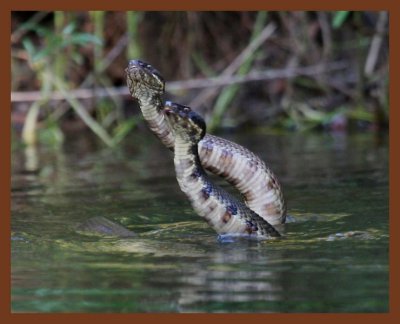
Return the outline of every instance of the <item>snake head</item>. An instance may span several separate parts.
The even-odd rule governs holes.
[[[195,112],[189,107],[168,101],[164,104],[164,112],[167,119],[169,123],[174,131],[176,135],[180,136],[188,141],[193,142],[197,144],[204,136],[206,131],[206,125],[204,119],[200,115]]]
[[[130,92],[132,96],[140,101],[143,100],[147,100],[155,96],[160,96],[164,94],[165,88],[165,82],[163,78],[159,72],[153,67],[151,65],[140,60],[131,60],[125,70],[127,83]]]

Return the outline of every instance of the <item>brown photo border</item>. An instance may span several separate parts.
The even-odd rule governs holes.
[[[159,11],[170,10],[201,10],[205,11],[218,10],[379,10],[388,10],[390,18],[390,114],[391,125],[390,130],[390,196],[390,290],[389,313],[341,314],[325,314],[321,313],[303,314],[87,314],[83,313],[17,314],[11,313],[10,276],[10,174],[11,158],[10,154],[11,132],[10,102],[11,72],[10,52],[4,47],[0,54],[1,74],[0,143],[0,169],[1,173],[0,198],[1,203],[0,228],[1,232],[0,257],[1,262],[0,311],[0,319],[2,323],[28,323],[37,321],[41,323],[62,323],[95,321],[97,323],[128,323],[145,321],[151,323],[169,322],[176,323],[198,323],[224,321],[231,323],[242,323],[248,321],[259,323],[266,321],[277,321],[281,324],[303,321],[309,323],[333,323],[342,322],[367,324],[380,321],[387,323],[398,322],[400,316],[399,254],[399,235],[395,231],[400,230],[399,219],[399,141],[400,126],[395,125],[400,121],[399,111],[400,107],[399,100],[399,84],[400,61],[399,42],[400,20],[399,10],[396,5],[396,1],[387,0],[373,1],[369,0],[357,1],[330,0],[326,1],[296,0],[265,1],[259,0],[236,1],[232,0],[207,1],[159,0],[148,1],[138,0],[98,0],[94,1],[78,0],[61,1],[57,3],[53,0],[1,0],[0,5],[0,30],[1,44],[10,44],[11,22],[11,11],[26,10],[122,10],[154,10]]]

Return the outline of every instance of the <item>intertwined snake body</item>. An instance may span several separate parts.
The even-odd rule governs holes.
[[[245,199],[245,204],[255,213],[272,225],[284,223],[286,218],[286,208],[280,184],[274,175],[260,158],[247,149],[235,143],[206,133],[203,138],[197,144],[199,160],[203,168],[213,173],[221,176],[238,189]],[[126,69],[127,83],[131,94],[138,102],[144,118],[152,132],[170,149],[174,151],[175,141],[175,134],[171,126],[167,121],[164,109],[165,104],[162,98],[165,91],[165,81],[158,71],[148,64],[138,60],[132,60]]]
[[[220,234],[230,234],[249,235],[258,238],[266,238],[279,237],[280,235],[273,226],[249,208],[243,203],[239,201],[221,188],[211,182],[201,164],[198,152],[198,143],[203,139],[206,128],[204,120],[188,107],[176,103],[166,102],[164,110],[175,136],[174,145],[174,162],[177,180],[181,189],[187,196],[198,215],[204,218],[215,231]]]

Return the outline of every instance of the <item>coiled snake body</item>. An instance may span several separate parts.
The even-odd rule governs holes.
[[[164,109],[166,115],[169,123],[174,131],[175,138],[174,145],[174,162],[177,179],[181,189],[188,197],[193,207],[199,216],[203,217],[216,232],[222,234],[246,234],[255,236],[268,238],[281,236],[273,226],[250,209],[245,205],[219,187],[211,183],[207,175],[202,167],[198,153],[198,143],[204,136],[206,127],[203,119],[188,107],[174,103],[166,102]]]
[[[206,133],[203,138],[196,144],[199,161],[203,168],[224,178],[241,192],[245,199],[245,203],[254,213],[269,223],[274,225],[286,222],[286,208],[280,185],[276,178],[261,159],[249,150],[235,143]],[[150,65],[138,60],[132,60],[126,69],[127,83],[131,94],[138,102],[144,118],[152,132],[170,149],[174,150],[176,138],[175,132],[167,121],[162,98],[165,91],[165,82],[159,72]]]

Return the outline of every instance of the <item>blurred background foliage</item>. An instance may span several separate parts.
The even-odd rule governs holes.
[[[266,128],[278,131],[309,131],[387,130],[389,119],[388,89],[389,79],[388,12],[338,11],[332,12],[129,12],[12,12],[11,56],[12,60],[12,112],[13,138],[27,145],[32,145],[38,142],[58,146],[70,135],[90,129],[108,146],[117,146],[134,127],[144,128],[139,109],[130,96],[125,83],[125,69],[129,59],[140,58],[155,66],[167,81],[166,99],[188,105],[205,116],[210,133],[222,128]]]

